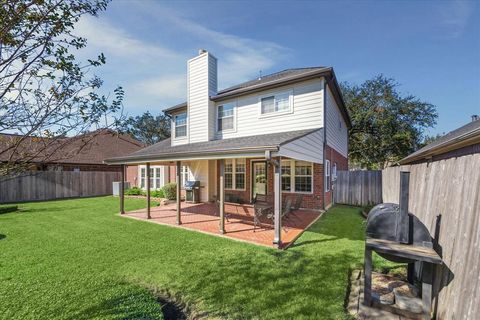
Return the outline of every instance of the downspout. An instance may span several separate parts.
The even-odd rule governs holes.
[[[327,94],[326,89],[327,91],[327,79],[328,78],[324,77],[323,98],[323,131],[324,135],[323,140],[323,175],[322,179],[323,183],[322,190],[323,190],[322,195],[322,209],[325,210],[326,206],[325,202],[326,198],[325,194],[326,192],[325,188],[326,184],[325,178],[326,162],[326,142],[327,138],[326,129],[326,110]]]

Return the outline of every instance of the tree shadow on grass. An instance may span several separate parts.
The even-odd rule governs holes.
[[[6,235],[2,234],[0,234],[0,240],[2,240],[6,238]]]

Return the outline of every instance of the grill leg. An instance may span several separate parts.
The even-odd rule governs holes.
[[[372,252],[369,248],[365,248],[364,273],[364,303],[367,307],[371,305],[371,297],[372,275]]]
[[[433,265],[430,263],[423,262],[422,279],[422,290],[423,312],[423,318],[427,320],[431,320],[431,313],[432,295],[433,273]]]

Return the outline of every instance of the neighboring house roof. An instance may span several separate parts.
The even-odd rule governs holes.
[[[210,97],[210,100],[217,101],[242,95],[260,91],[276,87],[282,86],[287,84],[310,79],[321,76],[325,76],[330,83],[332,83],[332,92],[337,102],[348,127],[351,127],[351,121],[343,100],[341,95],[341,91],[332,68],[330,67],[309,67],[305,68],[296,68],[288,69],[275,73],[267,75],[218,91],[215,96]],[[169,114],[175,111],[179,111],[187,107],[187,102],[185,102],[163,110],[165,113]]]
[[[36,157],[31,158],[29,162],[38,163],[47,163],[92,164],[103,164],[104,159],[131,153],[142,149],[145,145],[125,134],[119,134],[110,130],[98,130],[75,137],[53,139],[30,136],[26,136],[14,134],[0,134],[0,151],[5,150],[9,151],[0,153],[0,162],[25,160],[25,155],[29,156],[38,153]],[[17,144],[20,139],[23,139],[18,148],[11,148]]]
[[[170,138],[161,141],[155,144],[133,153],[125,156],[106,159],[105,162],[110,164],[150,160],[154,160],[170,159],[176,157],[180,157],[196,155],[200,155],[205,156],[211,154],[218,154],[246,152],[263,152],[267,150],[275,151],[282,145],[302,137],[306,135],[321,129],[310,129],[308,130],[302,130],[242,137],[236,138],[225,139],[171,146]]]
[[[400,159],[400,164],[405,164],[413,162],[440,154],[476,143],[480,143],[480,120],[475,120],[457,129],[452,131],[420,149],[401,160]]]

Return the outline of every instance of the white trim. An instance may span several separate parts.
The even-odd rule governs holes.
[[[153,172],[153,177],[151,177],[153,181],[153,182],[150,189],[153,190],[161,189],[165,184],[165,166],[161,165],[151,165],[150,168]],[[138,183],[138,187],[144,190],[146,190],[146,165],[139,165],[137,171]],[[144,168],[145,170],[145,186],[142,187],[142,178],[141,173]],[[158,170],[159,175],[157,178],[156,173],[157,173],[157,168]],[[157,180],[158,178],[160,186],[157,185]]]
[[[331,188],[331,183],[330,179],[331,177],[331,172],[330,161],[331,160],[327,159],[325,161],[325,192],[329,192]],[[329,181],[330,183],[328,183]]]
[[[231,101],[225,102],[221,104],[215,105],[215,125],[214,123],[215,129],[215,133],[220,135],[222,134],[233,133],[237,132],[237,100],[235,100]],[[229,104],[233,104],[233,127],[234,128],[225,130],[219,131],[218,126],[218,110],[220,106],[224,106]]]
[[[315,178],[313,162],[301,160],[289,159],[282,159],[282,162],[289,162],[290,166],[290,190],[282,190],[282,193],[303,194],[310,195],[314,193],[314,180]],[[306,191],[296,191],[295,188],[295,163],[299,161],[310,163],[311,167],[311,190],[310,192]]]
[[[265,118],[291,114],[294,112],[294,98],[293,100],[294,95],[293,88],[292,89],[273,92],[271,92],[267,94],[259,95],[257,105],[258,103],[257,109],[258,107],[258,117],[261,118]],[[274,97],[274,101],[275,100],[275,96],[279,95],[283,95],[281,94],[288,94],[289,96],[289,109],[284,111],[276,111],[268,113],[263,114],[262,111],[262,106],[261,102],[263,98]]]
[[[175,114],[172,115],[172,125],[171,127],[173,128],[172,132],[172,136],[175,141],[187,140],[188,136],[189,119],[187,110],[183,112],[179,112]],[[185,125],[186,132],[185,136],[176,137],[176,117],[183,114],[185,114],[186,117],[185,122],[186,122]]]
[[[246,182],[247,174],[246,176],[247,170],[247,159],[245,158],[233,158],[227,160],[232,160],[232,172],[228,174],[232,174],[232,188],[226,188],[225,186],[225,190],[234,191],[246,191],[246,187],[247,181]],[[245,170],[243,173],[245,177],[244,182],[244,188],[237,188],[236,183],[236,173],[237,175],[236,168],[236,161],[239,159],[244,159],[245,161],[244,166],[245,164]],[[225,176],[225,172],[224,170],[224,174]]]

